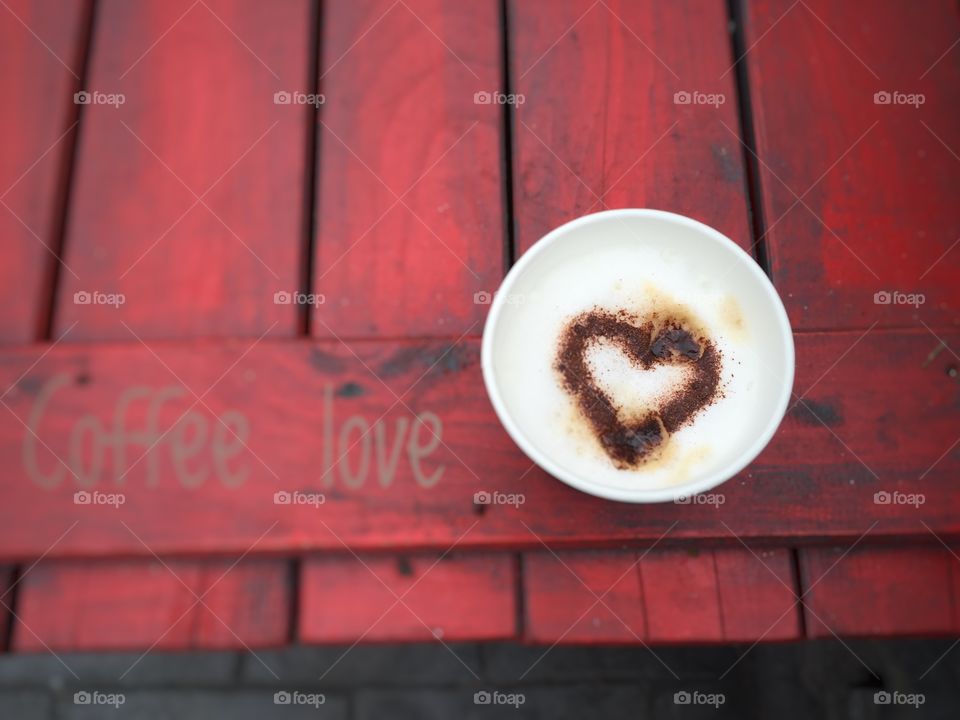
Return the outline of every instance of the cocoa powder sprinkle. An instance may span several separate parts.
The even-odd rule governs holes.
[[[561,334],[555,365],[564,387],[573,397],[579,410],[604,450],[618,468],[625,469],[641,466],[666,442],[670,435],[691,421],[699,412],[713,403],[720,396],[721,353],[711,340],[694,330],[686,319],[666,313],[655,313],[648,317],[634,316],[624,311],[615,313],[599,308],[576,316],[568,322]],[[624,417],[625,409],[598,386],[587,360],[587,350],[598,340],[616,344],[636,368],[646,371],[659,364],[686,365],[692,370],[690,380],[667,390],[656,408],[648,408],[632,419]]]

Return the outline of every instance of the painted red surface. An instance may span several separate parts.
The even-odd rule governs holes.
[[[543,643],[650,643],[784,640],[801,636],[957,633],[957,562],[930,535],[955,541],[958,531],[956,271],[960,221],[951,192],[960,177],[956,115],[959,62],[948,50],[960,23],[949,3],[859,5],[761,0],[746,5],[744,75],[738,79],[725,2],[518,1],[462,3],[427,0],[262,4],[247,0],[99,2],[88,43],[89,4],[13,0],[0,16],[0,54],[17,72],[4,74],[0,126],[6,139],[0,158],[0,239],[4,252],[0,288],[0,561],[20,564],[10,647],[16,650],[258,647],[285,643],[522,638]],[[720,489],[724,503],[628,506],[581,495],[536,469],[502,430],[483,392],[478,343],[487,304],[508,263],[548,230],[587,211],[628,206],[657,207],[692,215],[750,248],[758,226],[772,273],[797,330],[796,394],[779,433],[757,461]],[[123,104],[72,104],[82,73],[86,91],[125,95]],[[743,124],[756,133],[760,183],[750,188]],[[925,93],[923,106],[873,104],[874,92]],[[874,304],[880,291],[923,292],[923,305]],[[83,292],[124,293],[117,306],[75,301]],[[483,491],[524,496],[517,504],[477,504]],[[754,116],[741,118],[737,83],[746,80]],[[319,91],[316,110],[295,96]],[[916,47],[903,63],[892,45]],[[506,109],[496,92],[520,93]]]
[[[0,134],[4,139],[0,153],[0,244],[5,272],[0,287],[0,343],[22,343],[37,340],[46,327],[49,310],[52,278],[57,262],[70,148],[74,141],[78,106],[74,104],[73,93],[79,90],[86,41],[88,5],[80,0],[9,0],[0,13],[0,65],[6,69],[0,77]],[[12,70],[17,68],[29,69],[29,73]]]
[[[527,553],[524,557],[525,594],[527,605],[526,638],[532,642],[613,643],[740,642],[800,638],[800,612],[794,591],[795,582],[789,550],[751,550],[736,548],[653,550],[648,552],[600,551],[572,551]]]
[[[556,226],[585,213],[620,207],[653,207],[685,214],[713,226],[745,248],[750,246],[745,179],[734,76],[721,74],[732,64],[726,3],[721,0],[688,0],[665,3],[624,0],[596,3],[591,0],[510,1],[512,35],[511,72],[516,91],[526,97],[514,115],[514,191],[518,255]],[[693,93],[703,94],[705,103],[693,103]]]
[[[165,650],[196,648],[236,649],[281,645],[289,641],[288,613],[291,584],[290,566],[281,560],[245,559],[236,564],[221,559],[193,562],[148,560],[81,562],[43,562],[32,569],[19,585],[19,621],[14,627],[13,648],[21,651],[70,650],[89,648],[121,650],[155,648]]]
[[[849,546],[804,549],[800,551],[800,565],[805,587],[809,589],[804,598],[808,633],[812,637],[844,636],[923,635],[956,634],[960,629],[960,608],[956,605],[960,584],[960,561],[953,550],[937,545],[924,547],[856,548],[848,552]]]
[[[318,193],[313,288],[326,301],[312,312],[312,335],[323,337],[480,336],[487,305],[475,302],[476,293],[493,293],[502,278],[504,249],[502,105],[482,102],[502,92],[499,3],[494,0],[453,3],[442,0],[361,0],[328,3],[320,60],[320,86],[328,100],[318,121]]]
[[[149,553],[120,523],[127,522],[154,552],[241,554],[258,541],[253,552],[340,548],[338,536],[353,547],[375,550],[409,547],[445,549],[459,538],[464,547],[537,548],[540,539],[565,546],[653,541],[674,524],[670,539],[729,539],[731,535],[797,541],[859,535],[875,520],[874,536],[930,536],[927,527],[947,535],[958,531],[957,459],[949,452],[957,432],[952,358],[945,350],[923,367],[937,342],[927,331],[873,331],[845,356],[859,333],[798,334],[798,397],[773,442],[752,466],[721,488],[723,504],[617,504],[582,495],[534,468],[499,425],[483,390],[476,340],[354,342],[242,341],[56,346],[42,358],[40,348],[0,352],[0,385],[16,384],[0,417],[0,455],[11,460],[0,481],[5,501],[0,507],[0,526],[6,528],[0,558],[24,560],[50,550],[51,557]],[[473,499],[481,492],[523,495],[524,503],[476,506]],[[322,493],[324,504],[274,503],[276,492]],[[884,493],[923,493],[925,502],[916,508],[882,501]],[[125,496],[119,507],[97,503],[104,493]],[[49,545],[77,519],[83,520],[51,550]],[[101,493],[78,507],[76,492]],[[960,346],[960,338],[950,332],[946,342]]]
[[[387,641],[442,641],[507,639],[516,635],[516,567],[514,557],[508,553],[491,554],[403,555],[385,557],[369,556],[309,557],[305,559],[301,577],[299,640],[306,643],[341,643]]]
[[[763,0],[747,3],[746,42],[752,48],[745,61],[749,70],[773,279],[784,298],[794,328],[866,328],[876,321],[882,326],[917,326],[921,320],[934,328],[958,324],[960,253],[949,252],[960,235],[960,218],[954,192],[960,160],[960,125],[955,121],[960,94],[960,64],[955,53],[944,55],[960,32],[960,16],[950,0],[908,4],[890,0],[876,3],[792,2],[788,0]],[[874,305],[875,292],[895,292],[926,295],[923,305]]]
[[[305,183],[311,107],[273,102],[275,93],[305,91],[308,82],[311,17],[308,0],[281,3],[275,7],[249,0],[193,3],[189,0],[151,0],[135,3],[107,0],[98,6],[87,91],[124,97],[122,104],[85,104],[63,260],[67,266],[56,293],[55,338],[69,332],[69,341],[112,339],[126,341],[176,337],[294,335],[298,321],[296,305],[274,303],[274,294],[299,290],[306,243],[307,193]],[[76,293],[124,294],[124,304],[77,304]]]

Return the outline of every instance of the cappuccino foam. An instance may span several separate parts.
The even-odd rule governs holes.
[[[722,462],[718,449],[745,442],[743,419],[756,413],[761,403],[755,378],[761,373],[755,337],[747,323],[737,288],[724,280],[722,269],[666,246],[637,242],[606,245],[580,254],[554,257],[550,269],[513,286],[514,318],[505,328],[496,369],[514,412],[533,443],[562,467],[616,488],[660,488],[685,483],[693,476],[710,472]],[[621,318],[619,340],[596,331],[585,344],[583,366],[575,373],[594,387],[587,401],[571,387],[571,376],[559,357],[574,324],[594,331],[588,318]],[[697,368],[706,350],[716,354],[715,389],[707,388],[710,378]],[[668,361],[660,361],[652,344],[672,331]],[[609,411],[598,421],[596,407],[605,407],[603,398],[608,398],[619,422],[611,425]],[[637,329],[637,338],[624,340],[632,327]],[[697,393],[693,389],[699,376],[702,387]],[[686,395],[688,408],[678,405]]]

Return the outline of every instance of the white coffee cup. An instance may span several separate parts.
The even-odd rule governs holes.
[[[492,302],[482,340],[482,368],[485,385],[497,415],[512,438],[531,460],[555,477],[583,492],[623,502],[665,502],[703,493],[733,477],[755,459],[772,438],[785,413],[792,390],[795,364],[793,337],[787,315],[777,292],[753,258],[718,231],[687,217],[653,209],[621,209],[580,217],[550,232],[522,256],[507,275]],[[571,430],[570,403],[553,369],[555,336],[565,319],[594,305],[616,311],[618,303],[641,304],[652,288],[665,288],[668,295],[713,322],[728,365],[724,399],[676,434],[676,463],[664,465],[656,473],[641,466],[624,471],[607,461],[582,431]],[[738,329],[735,333],[718,317],[720,303],[736,308]]]

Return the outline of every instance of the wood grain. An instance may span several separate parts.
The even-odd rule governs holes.
[[[78,90],[89,6],[81,0],[8,0],[0,10],[0,64],[8,70],[0,74],[0,134],[4,139],[0,160],[0,249],[4,258],[0,286],[0,343],[32,342],[40,338],[45,330],[52,292],[52,279],[57,257],[70,150],[75,137],[74,125],[78,109],[73,100],[73,93]]]
[[[320,81],[326,100],[317,132],[319,145],[317,238],[315,247],[314,288],[326,300],[313,311],[312,331],[315,336],[369,337],[479,335],[487,306],[474,301],[475,293],[495,291],[503,272],[504,227],[502,160],[503,106],[481,100],[502,90],[498,6],[495,0],[451,4],[442,0],[363,0],[326,4]]]
[[[514,557],[507,553],[352,557],[348,556],[308,558],[303,564],[301,584],[299,638],[303,643],[336,643],[367,642],[500,640],[516,636],[516,574]]]
[[[637,565],[639,553],[624,551],[571,551],[562,551],[557,557],[546,551],[525,553],[523,557],[523,571],[525,610],[524,634],[526,640],[538,643],[552,643],[558,641],[566,643],[639,642],[648,636]]]
[[[293,335],[298,327],[298,307],[274,302],[275,293],[299,290],[305,244],[307,135],[312,106],[274,103],[275,92],[307,92],[311,27],[308,0],[297,0],[269,6],[250,0],[124,2],[105,0],[98,8],[87,92],[124,96],[124,103],[85,105],[64,260],[76,274],[63,273],[57,297],[55,335],[77,324],[68,339],[116,339],[225,336]],[[87,303],[76,293],[123,295],[123,304]]]
[[[800,565],[805,595],[806,626],[809,637],[911,635],[955,635],[960,628],[960,612],[956,601],[960,578],[960,561],[944,547],[910,545],[898,547],[857,547],[848,553],[848,546],[801,549]]]
[[[720,0],[669,2],[618,0],[596,3],[591,0],[509,2],[512,31],[511,75],[516,92],[525,95],[525,102],[517,108],[514,125],[514,190],[518,255],[553,228],[580,215],[609,208],[650,207],[682,213],[713,226],[745,248],[750,246],[742,150],[738,137],[737,99],[733,75],[720,76],[732,62],[726,4]],[[708,95],[719,96],[712,104],[706,102]]]
[[[787,548],[750,551],[741,547],[680,550],[654,550],[645,554],[628,551],[574,551],[525,553],[524,558],[524,584],[527,613],[525,632],[528,640],[543,643],[615,643],[740,642],[793,639],[800,636],[800,615],[790,552]]]
[[[257,551],[342,547],[320,520],[353,548],[446,548],[466,531],[463,547],[537,547],[538,536],[558,545],[648,544],[676,523],[667,540],[735,537],[815,539],[859,536],[876,521],[870,536],[927,534],[921,520],[946,537],[957,533],[956,384],[947,372],[953,361],[946,351],[926,360],[937,341],[925,331],[875,331],[844,356],[858,338],[847,333],[798,334],[797,392],[805,398],[790,411],[768,449],[739,476],[718,489],[724,504],[660,504],[638,507],[588,497],[547,476],[522,454],[498,423],[482,385],[477,341],[279,342],[157,343],[66,347],[0,352],[0,387],[12,386],[0,417],[0,456],[11,459],[2,487],[0,558],[36,558],[76,519],[84,520],[53,551],[63,555],[143,553],[143,549],[119,521],[126,521],[157,553],[242,553],[267,529]],[[475,505],[476,492],[523,495],[519,504]],[[74,504],[77,491],[104,493],[82,506]],[[919,492],[924,502],[905,507],[899,500]],[[125,502],[111,504],[109,494],[120,492]],[[173,529],[170,516],[186,518]]]
[[[834,3],[824,0],[796,4],[788,0],[762,0],[745,4],[747,54],[744,61],[749,74],[761,172],[762,195],[772,273],[795,328],[862,328],[870,325],[956,327],[960,291],[954,279],[960,267],[960,254],[954,245],[960,236],[960,216],[954,190],[960,177],[960,126],[955,122],[960,95],[960,55],[948,51],[960,31],[960,17],[949,0],[910,4],[889,0],[867,3]],[[875,304],[876,292],[896,292],[925,295],[925,303]],[[923,95],[923,102],[903,103],[893,95]]]
[[[306,243],[308,135],[314,107],[278,101],[277,93],[308,92],[309,49],[314,31],[309,1],[296,0],[271,9],[250,1],[122,3],[108,0],[98,6],[83,125],[66,248],[67,273],[62,274],[55,317],[57,335],[71,330],[70,340],[124,340],[130,348],[159,337],[292,335],[302,312],[295,304],[278,302],[275,294],[299,290]],[[212,608],[193,607],[193,592],[202,593],[228,565],[220,560],[179,561],[170,566],[188,587],[152,559],[83,564],[54,564],[34,571],[23,590],[24,622],[17,626],[17,646],[28,650],[48,645],[65,648],[222,647],[284,643],[288,636],[290,579],[286,564],[278,560],[244,562],[229,572],[205,600]],[[198,472],[174,470],[189,486],[212,472],[232,479],[216,435],[244,432],[228,415],[215,431],[197,416],[186,415],[181,446],[215,447]],[[86,478],[94,493],[75,519],[115,537],[122,531],[150,554],[134,526],[97,512],[99,470],[58,466],[74,480]],[[166,367],[168,384],[154,408],[185,391],[176,371]],[[125,402],[148,401],[152,393],[142,386],[127,393]],[[169,521],[163,509],[144,507],[145,517]],[[93,443],[107,439],[108,431],[86,435]],[[112,305],[95,301],[106,294],[117,298]],[[159,477],[154,468],[147,470],[148,484]],[[73,456],[82,454],[78,433]],[[164,361],[149,351],[160,368]]]
[[[282,645],[289,637],[290,576],[287,564],[276,559],[245,559],[236,564],[226,560],[186,561],[169,560],[163,563],[152,559],[69,562],[42,562],[26,575],[18,588],[20,622],[15,627],[13,646],[16,651],[157,649],[161,650],[206,649],[240,649]]]

